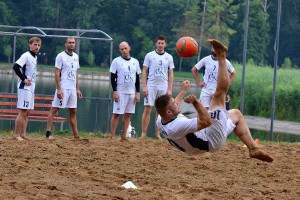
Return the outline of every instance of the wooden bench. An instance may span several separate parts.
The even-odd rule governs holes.
[[[17,109],[17,94],[11,93],[0,93],[0,119],[7,120],[15,120],[19,112],[19,109]],[[35,98],[34,110],[31,110],[29,116],[29,121],[37,121],[46,122],[47,120],[49,111],[52,105],[52,103],[53,97],[48,96],[36,95]],[[68,121],[68,119],[63,117],[59,117],[57,112],[55,116],[53,122],[58,123],[60,123],[60,129],[62,132],[64,122]]]

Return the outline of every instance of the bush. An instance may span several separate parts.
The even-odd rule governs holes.
[[[247,65],[245,73],[244,96],[244,114],[249,115],[265,117],[270,117],[272,106],[273,84],[273,80],[274,72],[273,68],[267,67],[257,67],[253,65]],[[298,79],[300,75],[300,71],[295,69],[283,69],[278,71],[276,87],[275,106],[275,118],[279,120],[300,121],[300,94],[299,90],[300,86]],[[231,101],[231,108],[240,108],[241,96],[242,66],[238,64],[234,64],[235,68],[237,72],[237,76],[230,87],[229,92],[232,98]]]
[[[291,58],[285,58],[283,63],[281,67],[281,68],[285,69],[289,69],[293,68],[293,65],[290,59]]]
[[[93,66],[94,64],[95,59],[95,55],[94,55],[93,51],[89,51],[87,62],[89,66]]]

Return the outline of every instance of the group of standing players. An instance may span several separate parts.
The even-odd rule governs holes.
[[[78,69],[80,68],[78,55],[74,52],[75,48],[75,37],[68,37],[65,42],[65,50],[58,54],[55,60],[55,80],[56,88],[54,97],[51,108],[48,115],[46,138],[51,139],[52,135],[51,131],[54,117],[60,108],[68,108],[69,112],[69,118],[74,137],[76,139],[80,138],[77,126],[76,110],[77,106],[77,99],[82,98],[82,94],[79,88],[78,79]],[[41,39],[37,37],[32,37],[29,41],[29,51],[25,52],[14,64],[13,68],[19,79],[17,84],[18,90],[18,98],[17,107],[19,112],[15,122],[15,129],[14,138],[20,141],[27,139],[26,132],[30,110],[34,109],[34,96],[37,67],[37,55],[42,45]]]
[[[212,45],[212,55],[206,57],[199,61],[192,69],[195,81],[202,89],[200,97],[200,101],[192,95],[185,98],[185,102],[193,104],[199,116],[190,120],[180,115],[180,105],[185,93],[189,90],[190,82],[185,80],[181,85],[181,91],[176,98],[172,98],[172,93],[174,77],[173,69],[175,68],[172,56],[164,50],[168,41],[163,34],[156,38],[155,44],[156,48],[145,56],[142,71],[138,60],[130,56],[130,46],[125,40],[119,44],[120,55],[113,60],[110,67],[111,78],[110,78],[113,91],[113,114],[111,120],[111,130],[112,138],[115,138],[120,115],[123,115],[122,124],[121,141],[127,141],[126,132],[130,122],[131,114],[135,114],[135,106],[140,100],[140,74],[142,73],[142,94],[144,98],[144,111],[142,117],[142,125],[141,138],[147,137],[147,131],[150,121],[150,114],[154,105],[156,109],[156,123],[155,138],[161,140],[161,134],[176,148],[188,154],[194,154],[218,150],[223,146],[229,133],[234,131],[237,135],[248,147],[250,157],[269,162],[274,160],[254,143],[249,130],[241,113],[236,110],[227,112],[225,108],[225,99],[230,84],[236,76],[236,72],[226,57],[227,49],[223,44],[216,40],[209,41]],[[70,123],[75,140],[80,138],[77,126],[76,111],[78,98],[82,98],[82,94],[79,88],[78,79],[79,60],[78,55],[74,52],[75,46],[75,37],[67,37],[65,44],[65,51],[58,54],[55,60],[55,77],[56,89],[53,102],[48,117],[46,138],[52,138],[51,130],[54,116],[60,108],[69,108]],[[37,54],[41,46],[41,38],[34,37],[29,40],[29,51],[23,54],[16,62],[13,68],[19,78],[18,87],[18,103],[19,113],[16,119],[14,139],[19,140],[27,139],[26,134],[29,112],[34,106],[34,95],[37,58]],[[199,81],[198,71],[204,67],[203,81]]]

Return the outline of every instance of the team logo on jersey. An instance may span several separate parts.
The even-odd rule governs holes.
[[[124,81],[125,83],[129,83],[134,82],[134,78],[133,77],[134,73],[129,72],[125,72],[124,75]]]
[[[160,133],[165,137],[167,138],[167,134],[168,135],[164,130],[160,129]]]
[[[164,67],[162,66],[156,66],[155,69],[155,76],[161,76],[159,77],[164,76]]]

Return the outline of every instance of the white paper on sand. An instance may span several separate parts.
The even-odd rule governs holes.
[[[137,187],[130,181],[128,181],[121,186],[127,189],[137,189]]]

